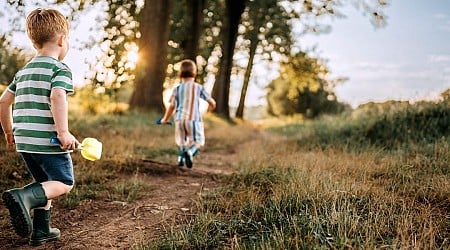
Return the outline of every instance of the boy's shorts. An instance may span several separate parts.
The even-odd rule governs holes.
[[[61,154],[49,154],[27,153],[21,152],[22,157],[26,164],[28,169],[31,173],[34,178],[36,182],[55,181],[59,181],[65,184],[70,186],[74,185],[74,181],[73,166],[71,158],[69,153]]]
[[[186,146],[193,142],[202,146],[205,144],[205,140],[204,129],[203,123],[200,121],[184,120],[175,121],[175,140],[176,144],[180,147]]]

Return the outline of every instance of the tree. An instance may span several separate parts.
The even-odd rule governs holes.
[[[259,1],[250,1],[244,14],[242,15],[243,19],[241,23],[242,31],[239,35],[243,38],[242,47],[248,47],[248,59],[247,66],[245,70],[243,84],[235,117],[243,119],[245,102],[248,87],[253,67],[255,56],[259,47],[260,60],[270,60],[274,54],[289,55],[292,42],[291,32],[292,28],[290,22],[291,16],[287,13],[285,8],[281,6],[277,0],[261,0]]]
[[[115,23],[116,29],[111,26],[107,30],[106,38],[116,37],[115,44],[110,47],[113,52],[108,58],[108,63],[115,74],[119,74],[117,82],[126,81],[127,72],[130,72],[130,79],[135,78],[134,92],[130,101],[131,107],[158,110],[162,110],[162,90],[167,68],[168,36],[173,30],[169,29],[173,4],[177,4],[181,1],[145,0],[141,1],[123,0],[72,0],[68,1],[52,0],[39,1],[31,0],[25,4],[43,5],[42,3],[63,5],[72,11],[71,19],[79,18],[88,6],[98,3],[107,3],[108,22]],[[230,77],[233,65],[233,58],[241,16],[249,2],[259,2],[254,0],[225,0],[217,1],[195,0],[184,0],[187,6],[186,17],[186,24],[204,23],[202,35],[209,32],[214,33],[206,36],[213,39],[205,42],[200,38],[195,46],[199,29],[196,27],[191,30],[192,35],[186,36],[184,40],[174,40],[174,44],[181,47],[185,56],[192,57],[196,52],[202,55],[203,59],[202,64],[208,64],[209,55],[219,46],[221,55],[218,65],[218,69],[212,94],[217,101],[217,108],[215,112],[229,119],[229,99]],[[348,0],[344,1],[330,0],[308,0],[300,1],[288,0],[280,1],[284,7],[289,6],[288,11],[293,18],[304,19],[303,13],[309,13],[313,18],[323,12],[338,16],[337,7],[350,4],[363,8],[365,13],[370,13],[376,21],[384,20],[380,7],[386,6],[388,0]],[[134,43],[139,46],[140,58],[134,72],[127,69],[123,70],[123,56],[125,56],[123,49]],[[23,13],[25,2],[8,0],[7,3]],[[121,12],[117,13],[117,8],[108,8],[113,4],[120,5],[122,3]],[[216,30],[220,30],[220,39],[215,40],[215,34]],[[132,27],[126,28],[129,22],[128,20],[134,20]],[[125,36],[116,36],[118,28]],[[200,9],[203,9],[203,15],[200,19]],[[212,12],[210,7],[216,7]],[[209,13],[215,13],[210,18]],[[114,21],[118,16],[120,21]],[[224,3],[225,7],[221,8]]]
[[[285,58],[291,52],[292,38],[292,31],[291,22],[296,21],[297,32],[296,36],[299,37],[306,33],[317,33],[328,32],[331,27],[320,23],[321,17],[326,16],[345,17],[339,11],[345,2],[332,0],[316,1],[307,0],[303,1],[287,1],[261,0],[259,1],[249,1],[248,7],[243,15],[243,19],[242,24],[245,28],[241,35],[245,39],[245,43],[248,51],[248,62],[245,71],[242,89],[236,113],[237,118],[243,118],[246,95],[252,70],[257,47],[260,46],[260,54],[265,55],[266,58],[272,58],[273,53]],[[380,8],[387,5],[387,1],[378,1],[378,3],[373,1],[348,1],[348,3],[354,2],[356,8],[363,8],[363,11],[371,14],[373,18],[373,24],[378,27],[385,24],[384,19]]]
[[[203,58],[206,58],[211,54],[206,52],[211,50],[202,46],[202,40],[205,40],[208,35],[204,32],[209,28],[205,24],[206,16],[208,5],[206,0],[184,0],[182,1],[175,1],[171,15],[169,41],[168,58],[169,67],[167,78],[171,79],[175,78],[176,73],[173,69],[174,64],[184,59],[190,59],[200,64],[198,68],[199,82],[203,81],[204,71],[203,73],[204,60],[197,60],[199,56]]]
[[[206,0],[187,0],[186,4],[188,8],[186,15],[189,20],[187,21],[188,25],[187,34],[184,39],[182,43],[182,47],[184,51],[185,57],[194,61],[195,61],[199,53],[199,41],[203,26],[203,11],[205,7]]]
[[[136,78],[134,90],[130,102],[131,108],[140,108],[151,109],[160,112],[164,110],[162,94],[163,90],[163,84],[165,79],[167,64],[167,44],[169,36],[169,20],[172,4],[172,0],[146,0],[143,8],[140,14],[139,23],[139,27],[140,35],[138,43],[140,60],[138,62],[136,70]]]
[[[288,61],[281,64],[280,76],[269,84],[267,98],[269,114],[276,116],[290,115],[297,114],[302,114],[306,117],[313,118],[321,114],[329,113],[334,114],[341,112],[349,106],[338,102],[333,91],[334,86],[343,79],[328,80],[328,70],[326,66],[320,59],[312,57],[304,52],[300,52],[289,58]]]
[[[233,56],[238,33],[238,28],[244,8],[245,8],[246,0],[226,0],[225,13],[226,13],[224,22],[221,31],[221,48],[222,56],[220,61],[219,70],[213,89],[212,95],[218,103],[214,112],[226,118],[230,118],[229,109],[229,102],[230,80],[231,71],[233,64]]]

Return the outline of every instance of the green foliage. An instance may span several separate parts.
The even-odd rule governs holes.
[[[442,138],[450,138],[450,106],[444,102],[437,105],[425,103],[423,104],[418,104],[401,112],[390,115],[385,115],[375,122],[371,127],[367,129],[365,136],[371,143],[378,146],[389,147],[393,145],[407,145],[411,143],[430,143]]]
[[[120,94],[126,90],[126,88],[119,89],[115,88],[116,89],[107,88],[98,86],[96,87],[92,85],[85,85],[85,86],[76,90],[74,96],[71,96],[71,104],[70,102],[71,109],[77,110],[80,112],[86,112],[90,114],[122,114],[128,111],[129,106],[124,100],[120,100]]]
[[[280,76],[269,84],[267,97],[269,114],[276,116],[292,115],[297,114],[302,114],[306,117],[313,118],[321,114],[335,114],[343,112],[348,106],[337,101],[334,93],[332,89],[335,82],[327,80],[328,70],[325,64],[318,58],[314,58],[304,52],[300,52],[295,55],[290,57],[287,62],[281,64]]]
[[[335,118],[325,117],[320,121],[301,123],[294,123],[290,125],[274,128],[274,131],[288,135],[292,138],[297,138],[299,145],[312,148],[317,147],[324,148],[337,145],[353,150],[360,150],[367,147],[379,147],[387,149],[408,149],[411,145],[423,143],[433,143],[439,140],[449,140],[450,136],[450,107],[446,101],[442,101],[438,103],[430,103],[422,102],[411,105],[403,102],[388,102],[383,104],[371,105],[365,105],[354,111],[354,117],[344,116]]]
[[[31,57],[27,52],[16,47],[12,45],[9,39],[4,35],[0,35],[0,85],[7,85],[12,81],[15,74],[20,68],[24,66]]]
[[[134,79],[135,62],[133,58],[130,58],[130,53],[136,53],[132,56],[137,56],[137,42],[139,22],[139,13],[141,8],[136,1],[128,0],[106,0],[107,4],[106,18],[107,22],[104,28],[104,36],[102,42],[103,55],[99,60],[103,67],[99,68],[97,63],[93,68],[94,75],[92,79],[93,86],[102,86],[114,91],[122,87],[122,85],[131,83]]]
[[[281,6],[279,1],[275,0],[266,0],[262,1],[250,1],[247,3],[248,7],[242,16],[241,25],[242,23],[240,34],[245,40],[242,45],[246,50],[250,43],[256,43],[260,45],[260,51],[261,57],[269,61],[275,53],[283,55],[287,55],[291,52],[290,49],[293,42],[292,33],[291,34],[292,27],[291,23],[292,17],[285,8]],[[236,46],[238,49],[240,44]]]

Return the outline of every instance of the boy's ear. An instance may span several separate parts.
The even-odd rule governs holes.
[[[58,46],[62,47],[65,39],[65,35],[60,35],[58,38],[57,42]]]

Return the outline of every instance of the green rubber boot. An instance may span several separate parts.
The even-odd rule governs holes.
[[[26,186],[22,188],[18,188],[9,190],[4,192],[2,196],[3,201],[4,205],[8,208],[10,215],[10,219],[16,233],[17,234],[22,237],[29,237],[32,230],[32,223],[30,215],[30,210],[37,207],[44,207],[47,203],[47,198],[44,189],[40,183],[35,182]]]
[[[29,243],[30,245],[34,246],[38,246],[46,242],[51,241],[57,241],[60,237],[60,230],[56,228],[50,228],[50,217],[51,211],[43,209],[34,209],[33,225],[33,229]]]

